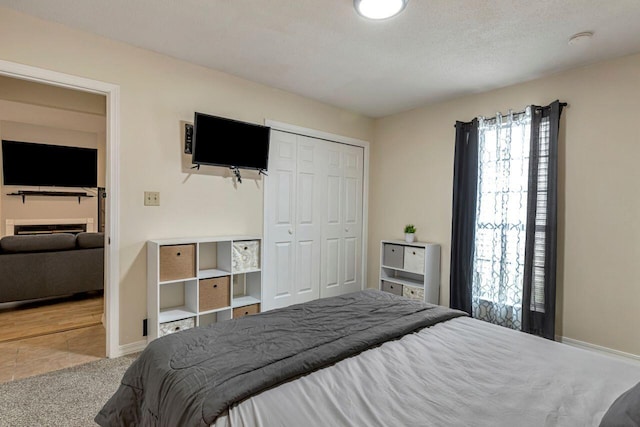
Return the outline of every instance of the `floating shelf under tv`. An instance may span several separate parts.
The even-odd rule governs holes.
[[[33,191],[21,190],[16,192],[6,194],[12,196],[21,196],[23,205],[27,196],[42,196],[65,197],[78,197],[78,203],[80,204],[82,197],[89,198],[95,196],[84,192],[73,192],[51,191]]]

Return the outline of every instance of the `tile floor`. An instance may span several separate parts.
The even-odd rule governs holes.
[[[11,381],[78,365],[100,359],[105,357],[105,330],[102,325],[98,325],[21,340],[0,343],[0,383]]]

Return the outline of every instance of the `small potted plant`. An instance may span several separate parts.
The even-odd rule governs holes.
[[[407,224],[404,229],[405,237],[405,241],[409,243],[414,242],[415,237],[416,227],[412,224]]]

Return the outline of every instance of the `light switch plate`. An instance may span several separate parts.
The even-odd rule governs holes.
[[[144,194],[144,205],[147,206],[160,206],[160,193],[158,192],[145,191]]]

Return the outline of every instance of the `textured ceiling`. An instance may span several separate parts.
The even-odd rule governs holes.
[[[640,51],[640,0],[491,0],[411,0],[403,13],[395,18],[380,22],[368,21],[355,14],[352,0],[0,0],[0,5],[212,68],[375,117],[379,117],[450,98],[506,86],[577,66]],[[568,46],[568,37],[580,31],[592,31],[596,34],[587,46]]]

